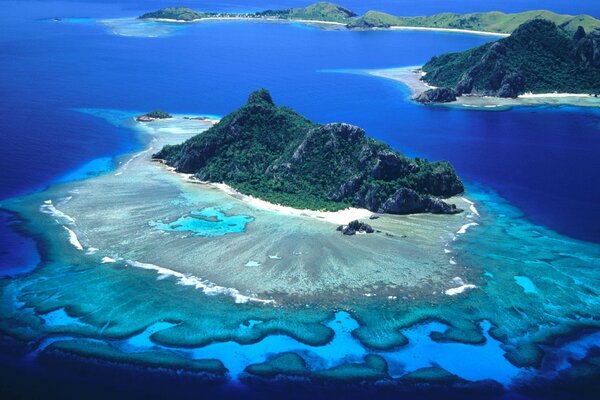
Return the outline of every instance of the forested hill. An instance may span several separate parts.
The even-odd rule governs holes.
[[[510,34],[519,26],[524,23],[535,19],[545,19],[555,23],[567,32],[574,33],[580,25],[588,32],[600,27],[600,20],[588,15],[580,15],[574,16],[554,13],[546,10],[538,10],[509,14],[496,11],[466,14],[448,13],[442,13],[429,16],[417,16],[413,17],[397,16],[378,11],[369,11],[361,16],[341,6],[328,2],[317,2],[306,7],[268,10],[252,13],[222,13],[199,11],[184,7],[174,8],[164,8],[156,11],[143,14],[139,19],[161,19],[183,21],[193,21],[213,17],[225,18],[230,17],[305,20],[335,22],[345,24],[348,29],[375,29],[395,27],[409,27],[455,29]]]
[[[437,198],[456,195],[463,191],[463,185],[448,162],[429,162],[423,159],[410,159],[391,149],[388,145],[367,137],[361,128],[341,123],[321,125],[311,122],[288,107],[279,107],[274,104],[268,91],[263,89],[252,93],[245,105],[225,117],[215,126],[179,145],[165,147],[153,157],[164,161],[181,172],[195,174],[200,180],[227,184],[242,192],[271,202],[299,208],[337,210],[352,206],[363,207],[376,212],[401,214],[425,212],[440,213],[453,213],[459,210]]]
[[[463,52],[447,54],[432,58],[423,68],[426,73],[424,80],[434,86],[454,89],[457,95],[468,94],[489,95],[503,97],[515,97],[526,92],[541,93],[584,93],[595,94],[600,93],[600,30],[588,33],[580,27],[573,36],[550,21],[542,20],[534,20],[521,25],[510,37]]]

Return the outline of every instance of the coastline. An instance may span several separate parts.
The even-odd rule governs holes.
[[[199,23],[205,21],[237,21],[280,22],[301,23],[308,24],[331,25],[345,27],[349,30],[360,31],[389,30],[422,31],[454,33],[468,34],[501,37],[509,37],[510,33],[503,33],[464,29],[452,28],[420,27],[422,26],[395,26],[385,27],[363,28],[347,28],[348,23],[322,20],[299,19],[285,18],[261,17],[244,17],[236,16],[228,17],[223,16],[219,17],[205,17],[187,21],[185,20],[162,18],[145,18],[140,20],[145,21],[186,24]]]
[[[145,18],[140,20],[145,21],[149,21],[171,23],[178,23],[185,24],[198,23],[206,21],[256,21],[261,22],[265,21],[270,22],[283,22],[300,23],[328,25],[343,26],[345,27],[348,24],[333,21],[315,20],[298,19],[276,18],[260,17],[256,18],[250,17],[241,17],[234,16],[230,17],[205,17],[187,21],[178,19],[158,18]]]
[[[324,211],[305,209],[299,209],[269,202],[259,198],[241,193],[234,188],[224,183],[217,183],[198,180],[191,174],[177,172],[174,168],[164,164],[164,160],[155,160],[164,165],[166,170],[178,175],[184,180],[189,183],[205,185],[219,190],[253,208],[272,212],[288,216],[293,216],[306,217],[337,225],[345,225],[354,220],[369,219],[374,213],[369,210],[365,209],[351,207],[340,211]]]
[[[428,27],[406,26],[391,26],[388,28],[384,28],[382,29],[397,30],[425,31],[439,32],[454,33],[458,33],[480,35],[501,37],[507,37],[511,35],[508,33],[500,33],[484,31],[464,29],[452,28],[442,28]]]
[[[490,110],[490,109],[503,110],[515,106],[538,106],[542,105],[553,106],[568,105],[580,107],[600,107],[600,99],[590,94],[578,93],[525,93],[516,98],[503,98],[490,96],[470,95],[459,96],[456,101],[447,103],[434,103],[435,106],[440,106],[460,108]],[[424,75],[420,65],[394,68],[370,70],[364,70],[363,72],[368,75],[392,80],[402,84],[410,90],[410,96],[412,100],[425,91],[434,88],[421,80]]]

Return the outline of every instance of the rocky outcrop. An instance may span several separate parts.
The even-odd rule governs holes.
[[[437,198],[421,195],[413,190],[405,188],[400,188],[378,208],[377,213],[410,214],[417,212],[427,212],[437,214],[454,214],[461,211],[453,204],[449,204]]]
[[[373,233],[374,229],[369,225],[365,223],[361,222],[357,220],[355,220],[346,225],[341,225],[337,227],[337,231],[341,232],[345,235],[354,235],[358,233]]]
[[[417,96],[415,100],[420,103],[424,104],[439,103],[447,103],[452,102],[457,100],[458,92],[453,89],[442,87],[428,90],[424,92]]]
[[[596,31],[591,33],[584,36],[577,41],[575,53],[578,58],[585,63],[591,66],[596,67],[600,67],[600,31]]]

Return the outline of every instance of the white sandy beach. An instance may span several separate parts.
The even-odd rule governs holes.
[[[600,107],[600,99],[592,95],[583,93],[556,93],[526,93],[521,95],[516,98],[503,98],[490,96],[470,95],[459,96],[457,101],[449,103],[440,103],[440,105],[452,107],[460,107],[482,109],[503,109],[514,106],[555,105],[569,105],[589,107]],[[402,84],[410,89],[411,93],[411,97],[415,98],[421,93],[434,87],[421,80],[424,74],[420,66],[408,66],[395,68],[372,70],[365,70],[364,72],[370,75],[382,78],[393,80]]]
[[[507,33],[499,33],[483,31],[463,29],[447,28],[420,27],[402,26],[392,26],[387,29],[394,30],[398,30],[421,31],[446,32],[451,33],[461,33],[470,34],[491,36],[502,37],[507,37],[511,35]]]
[[[151,18],[145,19],[151,21],[173,23],[195,23],[207,21],[259,21],[301,23],[308,23],[329,25],[344,26],[347,24],[338,22],[330,21],[315,20],[295,19],[273,18],[262,18],[240,17],[206,17],[187,21],[179,20],[175,19],[157,18]]]
[[[216,183],[201,181],[195,178],[192,174],[188,174],[176,172],[174,168],[165,165],[166,169],[178,175],[187,182],[205,185],[216,188],[256,209],[265,210],[291,216],[298,216],[311,218],[337,225],[345,225],[354,220],[367,219],[374,213],[366,209],[356,208],[349,208],[338,211],[323,211],[304,209],[298,209],[268,202],[250,195],[246,195],[239,192],[230,186],[224,183]]]

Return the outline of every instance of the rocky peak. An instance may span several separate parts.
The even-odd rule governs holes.
[[[573,40],[576,41],[578,41],[586,36],[586,33],[583,27],[582,26],[578,26],[577,30],[573,36]]]
[[[576,47],[575,52],[577,57],[582,61],[594,67],[600,67],[600,31],[597,30],[586,35],[578,41]]]
[[[268,90],[266,89],[260,89],[251,93],[247,101],[248,104],[266,103],[271,105],[275,105],[270,94]]]

